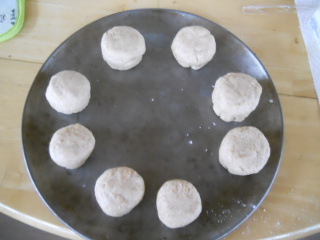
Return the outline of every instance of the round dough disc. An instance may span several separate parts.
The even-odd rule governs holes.
[[[127,26],[117,26],[112,28],[103,34],[101,42],[101,47],[103,59],[107,62],[110,67],[117,70],[128,70],[134,67],[139,64],[142,59],[142,57],[146,50],[146,47],[144,38],[139,31],[131,27]]]
[[[259,102],[262,91],[262,87],[261,86],[256,79],[248,75],[241,73],[229,73],[224,76],[219,78],[216,82],[212,95],[213,109],[216,114],[223,120],[227,122],[233,121],[240,122],[244,120],[251,112],[255,110]]]
[[[80,124],[74,124],[60,129],[55,132],[52,137],[49,146],[49,152],[51,157],[54,162],[60,166],[65,168],[72,169],[78,168],[83,165],[93,151],[95,144],[95,139],[91,131],[87,129],[87,128]]]
[[[211,61],[216,51],[216,44],[214,36],[206,28],[199,26],[189,26],[181,29],[176,35],[172,43],[171,48],[174,56],[178,63],[183,67],[187,68],[191,67],[192,69],[197,70],[201,68],[205,65],[210,61]]]
[[[104,213],[110,216],[115,217],[120,217],[130,212],[142,199],[144,195],[145,190],[145,186],[143,178],[134,170],[130,168],[126,167],[116,167],[118,168],[107,169],[97,180],[95,186],[95,196],[98,203]]]
[[[198,192],[194,186],[190,182],[183,180],[177,179],[175,180],[171,180],[164,183],[158,192],[157,197],[156,204],[159,218],[167,227],[172,228],[176,228],[183,227],[189,224],[195,220],[200,214],[202,209],[202,205],[200,196]]]
[[[219,161],[223,167],[227,169],[231,174],[240,175],[248,175],[258,173],[266,164],[270,156],[270,148],[269,143],[263,133],[258,129],[254,127],[239,127],[233,129],[229,131],[223,139],[219,151]]]
[[[78,72],[74,71],[67,70],[58,73],[53,76],[50,81],[45,94],[48,101],[52,108],[53,108],[57,111],[65,114],[69,114],[81,112],[88,104],[90,99],[90,92],[91,88],[89,80],[85,76]]]

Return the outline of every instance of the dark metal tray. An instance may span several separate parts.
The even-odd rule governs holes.
[[[84,237],[90,239],[149,239],[217,239],[227,234],[248,218],[263,200],[271,186],[277,172],[281,158],[283,138],[283,122],[280,104],[274,85],[264,67],[244,43],[222,27],[201,17],[179,11],[159,9],[144,9],[123,12],[108,16],[92,23],[75,33],[59,46],[48,59],[38,73],[30,90],[24,109],[22,125],[22,137],[25,160],[31,178],[39,194],[47,205],[64,223]],[[248,125],[260,128],[270,142],[271,156],[265,168],[258,174],[243,177],[229,174],[218,162],[218,151],[222,138],[231,128]],[[244,72],[256,78],[264,89],[257,109],[242,123],[225,123],[212,110],[211,95],[216,79],[229,72]],[[119,166],[128,166],[133,168],[144,178],[146,185],[145,195],[141,203],[128,214],[120,218],[107,217],[101,210],[94,197],[94,185],[96,180],[106,169]],[[201,195],[203,206],[202,212],[198,219],[188,226],[178,229],[170,229],[164,226],[157,217],[156,204],[157,191],[165,181],[177,178],[185,179],[193,183]],[[74,170],[67,170],[58,166],[51,161],[48,151],[48,145],[52,135],[57,129],[77,122],[81,123],[92,131],[96,139],[96,146],[90,158],[81,168]],[[103,61],[100,46],[100,40],[104,32],[116,25],[129,25],[140,31],[145,38],[147,50],[141,63],[129,71],[114,71]],[[71,115],[60,114],[50,107],[45,98],[45,91],[51,76],[62,70],[75,70],[85,75],[91,82],[91,100],[86,109],[80,113]],[[190,25],[199,25],[209,29],[216,39],[217,51],[212,61],[199,71],[182,68],[173,57],[170,46],[175,35],[181,28]]]

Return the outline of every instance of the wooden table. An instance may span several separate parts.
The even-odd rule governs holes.
[[[262,4],[266,2],[261,0],[234,0],[230,1],[210,0],[100,0],[91,1],[83,0],[26,0],[26,16],[24,28],[15,38],[0,44],[0,207],[0,211],[14,218],[46,231],[72,239],[82,239],[72,231],[63,225],[48,209],[37,194],[30,180],[25,167],[21,149],[20,128],[24,103],[30,87],[40,67],[56,47],[69,36],[80,28],[97,19],[121,11],[140,8],[166,8],[182,10],[210,19],[226,28],[247,44],[265,65],[275,84],[280,97],[284,116],[285,130],[284,154],[278,175],[271,190],[262,204],[249,219],[224,239],[295,239],[320,231],[320,111],[308,63],[307,55],[296,14],[260,15],[246,15],[242,13],[242,6],[250,4]],[[271,4],[293,4],[293,0],[276,1]]]

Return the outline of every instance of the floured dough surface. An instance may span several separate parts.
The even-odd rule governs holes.
[[[97,180],[95,186],[95,196],[98,203],[104,213],[110,216],[115,217],[120,217],[130,212],[142,199],[144,195],[145,190],[145,186],[143,178],[134,170],[130,168],[126,167],[119,167],[106,170]]]
[[[74,71],[66,70],[67,71],[62,71],[52,76],[46,91],[46,97],[50,105],[57,111],[65,114],[69,114],[81,112],[88,104],[90,99],[90,92],[91,88],[89,80],[85,76],[78,72]]]
[[[53,135],[50,142],[49,147],[49,152],[51,157],[54,162],[60,166],[65,168],[72,169],[78,168],[83,165],[93,151],[95,144],[95,139],[91,131],[87,129],[87,128],[80,124],[74,124],[62,128],[56,131]]]
[[[229,131],[223,139],[219,151],[219,161],[223,167],[227,169],[231,174],[240,175],[248,175],[258,173],[266,164],[270,156],[270,148],[269,143],[263,133],[258,129],[254,127],[239,127],[233,129]]]
[[[219,78],[216,82],[212,95],[213,109],[216,114],[223,120],[227,122],[233,121],[240,122],[244,120],[251,112],[255,110],[259,102],[262,91],[262,87],[261,86],[256,79],[246,74],[240,73],[229,73],[224,76]]]
[[[171,48],[174,56],[178,63],[183,67],[187,68],[191,67],[192,69],[197,70],[201,68],[205,65],[210,61],[211,61],[216,51],[216,44],[214,36],[206,28],[199,26],[189,26],[181,29],[176,35],[172,43]]]
[[[196,188],[189,182],[184,180],[177,179],[175,180],[171,180],[164,183],[158,192],[156,202],[159,219],[169,228],[176,228],[183,227],[189,224],[195,220],[200,214],[202,209],[202,205],[200,196]]]
[[[118,70],[128,70],[134,67],[139,64],[142,59],[142,57],[146,50],[146,47],[144,38],[140,32],[133,28],[128,26],[117,26],[112,28],[103,34],[101,42],[101,47],[103,58],[108,64],[112,68]]]

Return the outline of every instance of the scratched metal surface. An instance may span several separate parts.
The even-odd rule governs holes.
[[[229,233],[245,220],[259,205],[266,195],[276,175],[281,158],[283,138],[283,124],[281,108],[277,94],[271,79],[261,63],[244,43],[222,27],[208,20],[188,13],[162,9],[144,9],[124,12],[105,17],[85,27],[74,34],[58,47],[48,59],[38,73],[30,90],[25,106],[22,124],[22,138],[25,161],[31,178],[39,194],[50,209],[68,226],[87,239],[217,239]],[[256,126],[266,135],[271,147],[271,156],[266,166],[260,173],[246,177],[230,175],[218,162],[218,150],[223,136],[232,128],[245,125]],[[127,166],[134,168],[144,179],[146,184],[145,195],[141,203],[128,214],[120,218],[107,217],[101,210],[94,197],[94,184],[99,175],[110,167]],[[212,110],[211,95],[216,79],[229,72],[244,72],[256,78],[264,89],[257,109],[242,123],[225,123]],[[165,181],[176,178],[185,179],[193,183],[198,190],[202,199],[203,209],[198,219],[186,227],[172,230],[164,226],[158,218],[155,204],[157,191]],[[133,69],[126,71],[114,71],[103,61],[100,49],[100,41],[102,34],[110,28],[118,25],[129,25],[140,31],[145,38],[147,50],[141,63]],[[96,139],[96,146],[91,156],[81,168],[74,170],[67,170],[56,165],[51,161],[48,151],[49,142],[53,133],[60,128],[76,122],[81,123],[92,131]],[[67,115],[61,114],[52,109],[46,100],[44,94],[51,76],[58,72],[66,69],[78,71],[86,76],[91,82],[91,100],[86,109],[77,114]],[[217,40],[217,51],[212,61],[198,71],[182,68],[175,60],[171,52],[170,45],[177,31],[187,25],[199,25],[208,28]]]

